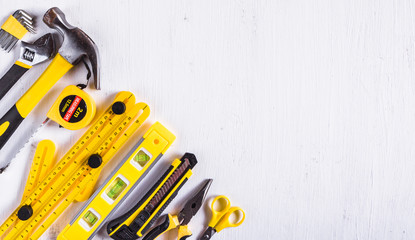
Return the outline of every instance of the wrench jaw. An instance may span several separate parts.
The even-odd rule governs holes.
[[[30,66],[33,66],[37,64],[41,63],[54,57],[56,53],[56,39],[54,34],[48,33],[37,40],[31,44],[26,42],[22,42],[20,50],[20,54],[19,61],[20,61]]]

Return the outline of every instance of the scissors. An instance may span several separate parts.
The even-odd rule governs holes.
[[[208,240],[217,232],[219,232],[225,228],[232,227],[236,227],[240,225],[244,222],[245,218],[245,212],[239,207],[231,207],[231,203],[228,197],[222,195],[216,197],[212,202],[211,208],[212,210],[212,217],[210,223],[209,221],[209,226],[202,236],[199,240]],[[236,213],[237,216],[238,212],[243,215],[234,221],[230,220],[230,217]],[[215,206],[219,206],[216,209]]]
[[[203,183],[202,188],[195,193],[185,204],[182,210],[176,215],[167,214],[163,223],[154,228],[145,236],[143,240],[151,240],[155,239],[164,233],[170,230],[178,228],[178,240],[184,240],[192,235],[191,231],[188,229],[188,225],[192,218],[199,210],[203,203],[203,202],[213,180],[209,179]]]

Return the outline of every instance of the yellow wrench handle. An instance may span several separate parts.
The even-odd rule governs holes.
[[[55,84],[61,78],[74,66],[65,59],[58,53],[48,67],[38,79],[24,95],[20,98],[16,104],[16,107],[18,111],[23,118],[26,118],[27,116],[40,101]]]

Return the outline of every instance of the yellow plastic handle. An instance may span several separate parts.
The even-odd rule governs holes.
[[[15,17],[11,15],[2,26],[1,28],[5,31],[17,38],[20,39],[24,38],[23,37],[28,31]]]
[[[180,225],[178,229],[178,238],[176,239],[180,240],[184,240],[191,236],[192,236],[192,232],[189,229],[187,225],[184,226]]]
[[[216,232],[219,232],[225,228],[232,227],[236,227],[240,225],[244,222],[245,218],[245,212],[239,207],[231,207],[215,227]],[[242,215],[243,216],[235,220],[237,221],[235,222],[229,219],[233,214],[237,214],[239,211]]]
[[[177,216],[175,214],[174,216],[170,214],[168,214],[169,221],[169,225],[167,229],[162,232],[159,236],[166,232],[170,231],[171,230],[177,228],[180,224]]]
[[[168,214],[165,218],[164,222],[154,228],[147,234],[146,239],[153,239],[151,240],[159,239],[157,238],[166,232],[167,232],[178,227],[180,224],[179,220],[177,215],[174,215]],[[166,223],[168,223],[168,225],[166,228]]]
[[[231,207],[231,203],[228,197],[224,196],[225,195],[221,195],[214,198],[211,205],[212,213],[212,217],[209,223],[209,226],[213,228],[215,228],[215,227],[221,219],[227,212],[230,208]]]
[[[74,66],[65,59],[58,53],[51,63],[48,67],[38,79],[24,95],[20,98],[16,104],[16,107],[18,111],[23,118],[26,118],[27,116],[40,101],[60,78],[64,76],[64,75]]]

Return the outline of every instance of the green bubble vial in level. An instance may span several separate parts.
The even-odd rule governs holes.
[[[83,216],[83,220],[90,226],[88,227],[91,227],[97,222],[98,218],[97,216],[90,211],[89,211]]]
[[[140,150],[134,158],[134,161],[138,163],[141,167],[144,167],[149,160],[150,160],[150,156],[146,154],[143,150]]]
[[[121,178],[117,177],[109,187],[106,192],[107,195],[110,199],[115,200],[122,192],[126,187],[127,185]]]

